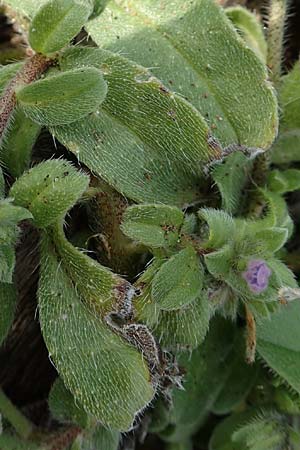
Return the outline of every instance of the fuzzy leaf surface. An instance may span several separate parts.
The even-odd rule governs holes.
[[[60,218],[64,216],[82,194],[88,186],[89,180],[88,176],[76,170],[69,162],[62,160],[56,160],[52,159],[44,162],[34,167],[20,177],[13,185],[10,191],[10,195],[14,200],[15,204],[27,208],[32,214],[36,226],[44,228],[55,222]]]
[[[39,124],[49,126],[53,125],[68,124],[76,121],[94,111],[98,108],[105,98],[107,91],[107,85],[100,71],[92,67],[85,67],[72,70],[57,74],[52,74],[50,77],[36,81],[23,87],[19,87],[16,91],[16,95],[18,103],[24,112],[30,119]]]
[[[97,449],[106,450],[118,450],[119,444],[121,437],[120,433],[115,430],[109,430],[100,425],[98,425],[92,435],[84,438],[81,444],[81,450],[93,450]]]
[[[198,297],[202,288],[204,273],[203,268],[195,251],[192,247],[187,247],[176,254],[166,261],[155,276],[152,285],[152,296],[157,305],[163,310],[171,310],[178,309],[189,304]]]
[[[300,305],[299,301],[295,301],[285,306],[282,306],[279,311],[275,313],[271,316],[271,320],[264,320],[258,324],[257,331],[257,350],[262,358],[275,374],[277,374],[291,386],[296,391],[300,394],[300,383],[299,379],[300,365],[300,333],[299,329],[300,311]]]
[[[48,55],[53,53],[65,47],[70,41],[81,29],[86,22],[92,11],[91,3],[87,2],[72,0],[51,0],[41,6],[33,19],[29,31],[29,42],[31,46],[36,52]]]
[[[52,359],[65,385],[80,403],[86,411],[102,422],[105,426],[124,431],[129,429],[137,412],[146,406],[151,400],[154,394],[148,369],[140,353],[109,329],[100,318],[91,313],[86,307],[59,261],[47,237],[43,239],[41,277],[39,287],[39,302],[41,327],[44,338]],[[55,284],[52,283],[55,276]]]
[[[206,118],[212,132],[224,146],[234,142],[253,147],[268,148],[276,135],[277,125],[277,108],[273,90],[267,80],[266,67],[246,45],[237,33],[224,12],[213,0],[176,0],[171,2],[167,0],[114,0],[109,3],[103,14],[88,24],[87,29],[97,44],[112,51],[125,53],[128,57],[146,67],[150,67],[153,74],[163,81],[167,87],[181,94],[190,101]]]
[[[121,226],[123,233],[133,239],[150,247],[167,247],[176,245],[178,241],[180,228],[183,223],[183,213],[177,208],[165,205],[153,204],[146,205],[135,205],[127,208],[123,217],[123,222]]]
[[[276,192],[280,194],[283,194],[287,192],[291,192],[300,189],[300,169],[288,169],[286,170],[274,170],[270,171],[268,178],[268,183],[270,191]]]
[[[88,167],[103,178],[120,192],[139,202],[156,202],[182,205],[199,199],[199,186],[203,165],[220,154],[221,149],[216,145],[212,145],[209,139],[209,129],[204,119],[194,107],[180,96],[170,91],[146,69],[118,55],[100,49],[76,48],[67,51],[61,56],[60,64],[61,70],[72,70],[79,67],[93,66],[101,70],[108,85],[107,97],[98,111],[73,125],[52,127],[51,132]]]

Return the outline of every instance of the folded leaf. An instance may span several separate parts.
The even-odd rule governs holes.
[[[104,100],[107,92],[107,86],[100,71],[92,67],[86,67],[72,70],[57,74],[51,74],[51,76],[34,82],[23,87],[19,86],[16,90],[17,101],[27,117],[35,122],[42,125],[56,125],[72,123],[95,111]]]
[[[80,449],[83,450],[93,450],[97,449],[106,450],[116,450],[119,448],[119,444],[121,437],[120,433],[118,431],[106,429],[102,426],[98,425],[95,431],[89,436],[83,438]]]
[[[270,191],[276,192],[280,194],[283,194],[287,192],[291,192],[300,189],[300,170],[296,169],[289,169],[281,171],[277,170],[270,171],[268,178],[268,183]]]
[[[213,0],[176,0],[171,2],[167,0],[134,0],[129,3],[125,0],[114,0],[109,3],[103,14],[87,25],[88,31],[98,45],[115,52],[121,52],[146,67],[150,67],[153,74],[163,81],[166,86],[188,98],[207,120],[213,133],[224,146],[234,142],[252,147],[269,148],[276,134],[277,124],[277,109],[274,93],[267,81],[267,70],[251,49],[247,48],[222,10]]]
[[[155,276],[152,283],[152,297],[157,306],[163,310],[171,310],[178,309],[191,303],[198,297],[202,288],[204,274],[202,266],[198,257],[195,251],[192,247],[188,247],[173,255],[169,260],[164,263]]]
[[[31,46],[36,52],[48,55],[53,53],[59,50],[68,44],[73,37],[78,33],[87,21],[92,11],[92,7],[91,3],[78,0],[50,0],[41,6],[37,13],[33,18],[29,31],[29,42]]]
[[[233,240],[236,235],[236,225],[233,218],[223,210],[218,210],[211,208],[204,208],[198,211],[200,219],[204,219],[207,223],[209,227],[209,234],[207,242],[204,243],[207,248],[219,248],[226,243]]]
[[[56,160],[52,159],[39,164],[31,169],[17,180],[11,188],[10,195],[14,200],[14,204],[27,208],[32,214],[36,226],[44,228],[56,222],[59,218],[64,217],[67,212],[82,194],[88,186],[89,180],[88,176],[76,170],[69,162],[62,160]]]
[[[122,231],[129,237],[150,247],[168,247],[175,246],[179,239],[180,228],[183,222],[183,213],[177,208],[165,205],[153,204],[149,204],[147,205],[139,205],[131,206],[127,208],[123,217],[123,222],[121,226]]]
[[[152,400],[154,393],[148,369],[142,355],[120,337],[111,331],[103,321],[85,307],[83,300],[58,259],[48,238],[44,237],[42,247],[42,256],[41,275],[39,287],[39,300],[40,320],[44,339],[53,361],[66,387],[86,410],[105,426],[124,431],[130,428],[136,414],[140,411]]]

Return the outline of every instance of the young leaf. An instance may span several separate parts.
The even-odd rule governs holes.
[[[300,312],[300,305],[297,300],[281,308],[271,316],[271,320],[263,320],[258,324],[257,331],[257,349],[259,354],[269,367],[292,387],[296,392],[300,393],[300,382],[299,378],[300,364],[300,332],[299,328]]]
[[[49,55],[65,47],[70,41],[81,29],[86,22],[92,11],[91,3],[78,0],[50,0],[42,5],[32,20],[29,32],[29,42],[31,46],[36,52]]]
[[[253,164],[254,163],[242,153],[234,153],[226,158],[222,164],[218,164],[213,167],[211,175],[217,186],[222,196],[222,208],[228,213],[234,214],[240,206],[242,191],[245,186],[249,174]]]
[[[137,350],[108,328],[101,319],[87,309],[81,296],[77,291],[59,260],[48,238],[44,236],[42,244],[42,255],[41,276],[39,286],[39,306],[41,327],[44,338],[52,359],[66,387],[79,402],[88,413],[92,415],[105,426],[124,431],[130,428],[136,414],[140,411],[152,400],[154,393],[150,380],[150,374],[141,354]]]
[[[193,247],[187,247],[177,253],[164,263],[153,279],[152,286],[152,296],[155,303],[163,310],[171,310],[178,309],[191,303],[198,297],[202,288],[204,274],[202,266]]]
[[[221,150],[218,146],[213,146],[209,138],[209,129],[202,116],[187,102],[181,97],[168,90],[146,69],[133,63],[117,54],[113,54],[99,49],[85,48],[74,48],[64,52],[60,60],[61,70],[70,70],[80,66],[93,66],[101,70],[109,86],[107,96],[99,112],[79,121],[76,125],[52,127],[51,132],[81,161],[121,193],[139,202],[158,202],[181,206],[199,200],[199,182],[204,164],[219,155]]]
[[[247,9],[240,6],[233,6],[235,7],[230,7],[225,10],[227,16],[233,23],[235,27],[242,37],[248,46],[253,49],[259,58],[265,63],[267,55],[267,43],[264,35],[262,26],[258,19],[256,15],[252,13]]]
[[[22,61],[17,63],[14,63],[10,64],[0,67],[0,94],[1,96],[4,89],[8,83],[16,74],[21,68],[23,65]]]
[[[208,248],[212,248],[217,249],[221,247],[225,244],[233,240],[236,234],[236,225],[232,217],[224,211],[220,210],[216,210],[211,208],[203,208],[198,212],[200,219],[204,219],[208,223],[209,229],[209,236],[207,241],[204,245]]]
[[[82,428],[87,428],[91,423],[91,418],[78,404],[78,402],[75,403],[73,395],[66,388],[61,378],[57,378],[52,387],[49,396],[48,402],[51,414],[56,419],[61,422],[66,423],[73,423],[77,424]]]
[[[17,102],[28,117],[35,122],[42,125],[53,125],[68,124],[74,122],[95,111],[105,99],[107,91],[107,85],[100,71],[92,67],[86,67],[72,70],[57,74],[53,74],[49,77],[34,82],[30,84],[16,89]]]
[[[88,31],[98,45],[115,52],[125,52],[128,57],[146,67],[151,67],[152,73],[164,82],[166,86],[188,98],[207,120],[212,131],[225,147],[233,142],[252,147],[268,148],[276,135],[277,123],[277,108],[274,93],[267,81],[267,69],[251,49],[247,48],[222,10],[213,0],[176,1],[156,0],[149,2],[138,0],[130,2],[113,0],[108,5],[103,14],[87,25]]]
[[[129,237],[150,247],[171,247],[176,245],[179,239],[180,228],[183,222],[183,213],[177,208],[165,205],[153,204],[143,205],[135,205],[127,208],[123,217],[123,222],[121,226],[122,231]]]
[[[17,177],[21,176],[23,172],[29,168],[32,148],[39,134],[41,129],[40,125],[36,124],[26,117],[22,110],[18,109],[14,114],[12,122],[9,126],[9,128],[6,132],[4,138],[1,142],[0,147],[0,158],[6,168],[13,177]]]
[[[0,282],[0,307],[1,311],[0,318],[0,345],[1,345],[8,333],[13,321],[14,317],[17,299],[16,289],[14,284],[4,283]]]
[[[283,77],[279,93],[279,102],[282,109],[282,121],[281,121],[279,137],[275,143],[272,153],[272,161],[276,164],[283,164],[292,161],[300,161],[299,151],[300,141],[300,64],[298,61],[292,70],[288,74]]]
[[[82,194],[88,186],[89,180],[88,176],[76,170],[69,162],[62,160],[48,160],[32,168],[15,182],[11,188],[10,195],[14,200],[14,204],[27,208],[32,214],[36,226],[44,228],[56,222],[59,218],[64,217],[67,212]]]

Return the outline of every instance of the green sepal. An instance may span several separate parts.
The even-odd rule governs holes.
[[[125,212],[123,218],[123,222],[121,226],[123,233],[130,237],[130,238],[147,246],[155,248],[173,247],[178,243],[179,239],[180,227],[182,227],[184,215],[178,208],[165,205],[153,204],[145,204],[143,205],[136,205],[128,207]]]
[[[252,48],[259,58],[266,64],[267,50],[267,43],[264,34],[262,26],[258,19],[258,17],[247,9],[240,6],[233,6],[225,9],[226,15],[233,23],[238,32],[242,37],[247,45]]]
[[[59,73],[55,73],[48,77],[24,86],[18,86],[16,90],[16,95],[17,101],[27,117],[39,124],[49,126],[60,125],[72,123],[97,110],[106,97],[107,91],[107,85],[100,71],[93,67],[84,67]]]
[[[263,320],[258,323],[257,330],[257,349],[259,354],[268,367],[276,374],[277,374],[300,395],[300,383],[299,379],[300,363],[300,330],[299,326],[300,314],[300,303],[296,301],[283,306],[271,316],[271,320]]]
[[[136,414],[144,408],[152,399],[154,395],[154,390],[151,384],[149,371],[141,353],[115,333],[98,317],[85,306],[84,301],[69,277],[56,254],[50,240],[44,235],[42,241],[41,251],[42,255],[41,272],[38,295],[41,327],[45,342],[51,357],[66,387],[79,402],[87,413],[91,414],[105,426],[122,431],[128,430],[131,426]]]
[[[27,208],[33,216],[35,225],[41,228],[45,228],[54,223],[65,215],[87,188],[89,181],[89,177],[76,169],[68,162],[64,160],[57,160],[53,159],[40,163],[21,176],[13,185],[10,191],[10,195],[14,200],[14,204]]]
[[[13,115],[13,119],[5,133],[4,138],[1,142],[0,147],[0,157],[1,161],[10,174],[14,177],[18,177],[22,175],[23,172],[29,168],[32,148],[41,130],[40,126],[27,117],[21,109],[17,109]]]
[[[91,3],[78,0],[50,0],[42,5],[32,20],[29,32],[29,42],[32,48],[37,52],[45,55],[49,55],[61,49],[67,45],[72,38],[76,36],[87,21],[92,11]]]
[[[268,187],[270,190],[279,194],[283,194],[287,192],[291,192],[300,189],[300,169],[288,169],[283,171],[277,170],[273,170],[269,172],[268,179]],[[300,144],[299,147],[300,149]]]
[[[13,322],[16,307],[17,299],[17,294],[15,285],[13,284],[4,283],[0,282],[0,308],[1,312],[0,317],[0,346],[8,334],[8,333]]]
[[[78,425],[82,428],[86,428],[90,426],[93,422],[92,417],[87,414],[74,399],[73,395],[70,392],[65,386],[61,378],[57,378],[51,388],[48,399],[49,408],[52,416],[57,420],[63,423],[73,423]]]
[[[222,200],[222,208],[228,213],[235,214],[240,206],[243,190],[245,186],[253,164],[253,161],[248,158],[241,152],[231,154],[224,160],[222,164],[216,164],[212,169],[211,175],[217,186],[221,194]]]
[[[189,246],[174,255],[164,263],[154,277],[152,284],[152,298],[159,308],[163,310],[171,310],[178,309],[191,303],[198,297],[202,289],[204,273],[203,268],[197,255],[193,247]]]

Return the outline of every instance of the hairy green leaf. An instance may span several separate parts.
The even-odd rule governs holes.
[[[266,62],[267,52],[267,43],[264,34],[262,26],[258,19],[258,17],[245,8],[238,6],[233,6],[235,7],[230,7],[225,10],[227,16],[233,23],[235,27],[242,37],[248,46],[253,49],[259,58],[264,62]]]
[[[0,66],[0,95],[2,95],[2,93],[5,87],[8,83],[16,74],[20,69],[22,67],[23,63],[19,62],[18,63],[14,63],[3,66]]]
[[[70,41],[81,29],[83,25],[87,22],[88,18],[92,11],[91,3],[78,0],[50,0],[41,6],[36,15],[33,17],[29,31],[29,42],[31,46],[36,52],[48,55],[53,53],[65,47]]]
[[[291,192],[300,189],[300,169],[288,169],[283,171],[275,170],[270,171],[268,178],[268,186],[271,191],[276,192],[280,194],[283,194],[287,192]]]
[[[299,327],[300,313],[300,305],[298,300],[285,306],[282,306],[280,310],[272,315],[270,320],[264,320],[259,323],[257,329],[257,349],[260,355],[269,367],[292,387],[296,391],[300,394],[300,382],[299,378],[300,364],[300,331]]]
[[[231,241],[234,239],[236,232],[236,225],[234,219],[228,214],[224,211],[210,208],[204,208],[199,211],[199,215],[200,219],[204,219],[208,224],[209,228],[209,236],[207,241],[204,245],[208,248],[219,248],[229,241]]]
[[[22,110],[18,109],[13,115],[13,119],[5,133],[4,139],[1,141],[0,148],[0,158],[6,168],[12,176],[17,177],[21,176],[23,172],[29,168],[32,148],[40,132],[41,128],[39,125],[27,118]]]
[[[80,427],[85,428],[90,425],[91,419],[87,413],[78,405],[78,400],[76,403],[73,396],[66,388],[61,378],[57,378],[52,387],[49,395],[48,402],[51,413],[53,417],[61,422],[65,423],[69,423],[71,422],[79,425]]]
[[[194,249],[190,246],[177,253],[164,263],[155,276],[152,283],[152,297],[156,304],[163,310],[171,310],[178,309],[191,303],[198,297],[202,288],[204,274],[202,266]]]
[[[26,115],[35,122],[42,125],[53,125],[68,124],[74,122],[95,111],[104,100],[107,92],[107,85],[100,71],[92,67],[85,67],[72,70],[57,74],[52,74],[50,77],[36,81],[28,85],[16,88],[16,95],[18,103]]]
[[[44,161],[27,172],[16,181],[11,188],[10,195],[14,200],[14,204],[27,208],[32,214],[36,226],[44,228],[56,222],[59,218],[64,217],[67,212],[82,194],[88,186],[89,180],[88,176],[76,170],[69,162],[62,160],[53,160]]]
[[[34,443],[35,442],[25,441],[18,437],[10,434],[8,433],[2,433],[4,434],[0,434],[0,450],[41,450],[40,446]]]
[[[99,111],[71,126],[51,127],[52,133],[87,166],[120,192],[133,199],[142,202],[159,202],[183,206],[200,198],[199,187],[203,166],[207,162],[220,156],[221,148],[211,139],[208,127],[203,117],[185,99],[170,91],[146,69],[133,63],[117,54],[97,49],[77,48],[65,51],[60,60],[61,70],[70,70],[76,67],[93,66],[101,70],[105,79],[109,86],[107,96]]]
[[[108,327],[102,320],[86,308],[81,297],[58,259],[48,238],[44,236],[42,247],[42,256],[41,277],[39,287],[39,297],[40,319],[44,338],[52,359],[66,387],[80,403],[86,411],[94,416],[106,426],[125,431],[130,428],[137,412],[141,411],[151,400],[154,394],[148,369],[140,353],[112,331]]]
[[[135,0],[129,3],[125,0],[114,0],[109,3],[103,14],[86,26],[96,44],[112,51],[121,52],[146,67],[151,67],[152,73],[164,82],[166,86],[188,98],[207,120],[213,134],[219,138],[224,146],[234,142],[252,147],[269,148],[276,134],[277,124],[277,109],[274,94],[271,87],[267,82],[267,70],[251,49],[247,48],[222,10],[213,0],[176,0],[171,2],[167,0]]]
[[[129,237],[150,247],[164,247],[175,246],[179,239],[180,228],[183,222],[183,213],[177,208],[165,205],[153,204],[146,205],[135,205],[127,208],[123,217],[123,222],[121,226],[122,231]]]
[[[0,307],[1,311],[0,318],[0,346],[6,337],[12,324],[14,317],[17,299],[17,295],[15,285],[13,284],[4,283],[0,282]]]
[[[98,425],[95,431],[91,434],[92,435],[82,439],[80,450],[93,450],[97,449],[106,450],[118,450],[121,435],[118,431],[105,429],[102,425]]]

